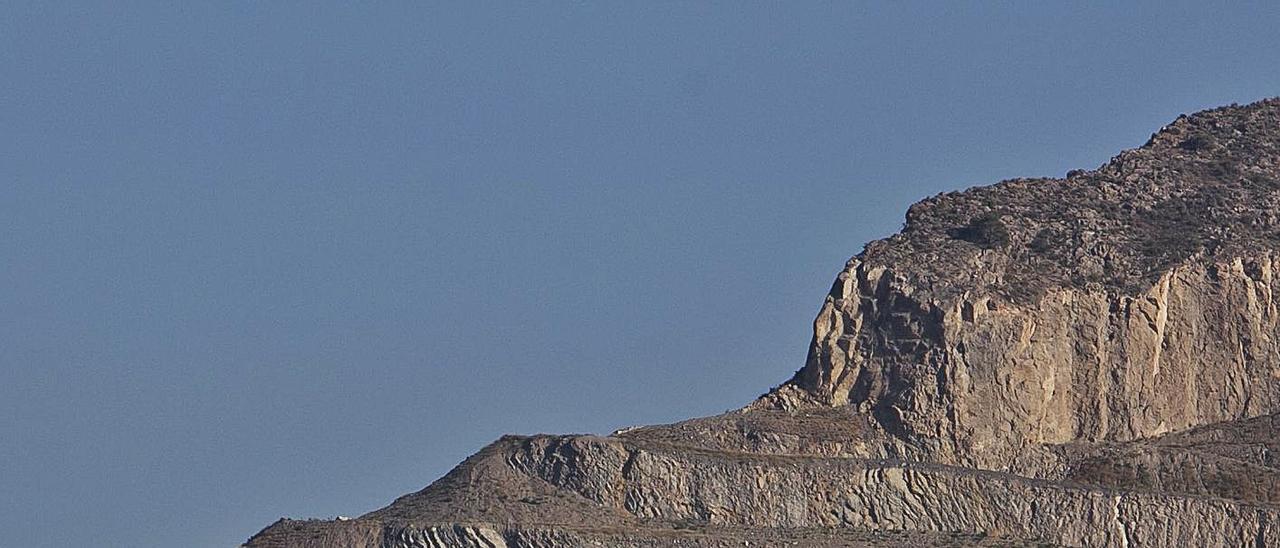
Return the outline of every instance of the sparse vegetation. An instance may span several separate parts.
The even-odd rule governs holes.
[[[902,234],[869,244],[861,259],[910,274],[918,287],[929,287],[939,297],[959,287],[994,291],[1015,302],[1029,303],[1049,287],[1090,287],[1111,292],[1130,294],[1142,291],[1170,267],[1202,253],[1207,256],[1250,255],[1280,245],[1280,148],[1274,144],[1280,139],[1280,99],[1245,106],[1221,109],[1182,117],[1155,135],[1143,148],[1122,152],[1094,171],[1073,170],[1067,179],[1011,179],[994,185],[936,195],[911,206]],[[1004,253],[975,256],[976,250],[996,250]]]
[[[1008,229],[1002,221],[1000,215],[995,213],[988,213],[971,219],[967,225],[958,229],[953,232],[954,237],[973,243],[981,247],[989,249],[1007,247],[1010,238]]]
[[[1073,171],[1068,179],[1023,179],[935,196],[911,207],[902,233],[871,243],[856,260],[857,295],[840,294],[840,314],[857,315],[829,346],[821,332],[828,323],[822,316],[815,337],[815,384],[793,384],[744,409],[667,425],[625,429],[612,436],[506,436],[425,489],[351,522],[280,522],[258,536],[256,547],[274,547],[274,535],[346,545],[415,533],[413,521],[506,523],[504,535],[538,540],[537,545],[567,545],[576,535],[618,546],[1025,547],[1050,545],[1032,533],[1047,534],[1072,545],[1087,543],[1099,517],[1145,543],[1158,526],[1131,528],[1151,516],[1190,525],[1164,545],[1201,545],[1222,535],[1216,524],[1252,531],[1261,546],[1280,496],[1280,413],[1273,407],[1250,419],[1213,413],[1273,399],[1274,327],[1256,301],[1269,283],[1280,235],[1280,100],[1183,117],[1138,150],[1126,151],[1096,171]],[[985,391],[952,384],[959,368],[1014,378],[1066,364],[1079,372],[1063,378],[1064,407],[1048,407],[1062,422],[1009,413],[1025,394],[1037,399],[1044,386],[1025,382]],[[1134,389],[1125,380],[1148,372],[1150,328],[1160,342],[1159,379],[1186,379],[1188,390],[1165,402],[1158,383]],[[1028,303],[1055,285],[1112,293],[1104,299],[1045,300],[1037,311],[1007,307],[1001,297]],[[1175,266],[1205,267],[1203,284],[1191,275],[1154,297],[1149,284]],[[829,349],[860,360],[858,378],[842,386],[838,378]],[[955,465],[957,456],[978,456],[1011,466],[973,469]],[[1051,446],[1032,446],[1047,426],[1073,439]],[[976,532],[936,531],[925,515],[972,527]],[[925,514],[899,494],[920,492],[937,501]],[[819,526],[788,516],[785,528],[773,520],[795,507],[802,516],[828,516]],[[874,448],[898,445],[910,448],[882,459]],[[1249,382],[1249,391],[1216,391],[1237,382]],[[1106,417],[1119,417],[1129,430],[1109,428]],[[1151,309],[1168,311],[1169,332]],[[1024,351],[1034,363],[1004,361]],[[903,524],[922,524],[922,531],[887,529]],[[1229,276],[1211,262],[1233,261]],[[1247,278],[1245,289],[1234,281],[1239,268]],[[848,399],[820,399],[844,389]],[[804,369],[791,382],[811,382]],[[1165,417],[1181,423],[1166,433]],[[1186,414],[1187,404],[1210,413]],[[1077,405],[1070,390],[1088,396]],[[947,466],[930,459],[945,454]]]
[[[1178,146],[1184,150],[1195,151],[1203,150],[1211,147],[1213,143],[1213,139],[1205,134],[1195,134],[1182,141]]]
[[[1054,236],[1052,230],[1045,228],[1037,232],[1036,234],[1028,245],[1031,250],[1040,253],[1047,251],[1051,248],[1051,238]]]

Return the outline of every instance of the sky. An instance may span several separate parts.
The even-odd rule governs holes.
[[[898,230],[908,204],[930,195],[1020,176],[1060,176],[1072,168],[1094,168],[1185,112],[1280,95],[1280,3],[883,3],[580,3],[6,2],[0,10],[0,493],[0,546],[235,546],[279,517],[357,516],[421,488],[502,433],[591,433],[720,413],[747,403],[802,367],[813,319],[836,272],[867,242]]]

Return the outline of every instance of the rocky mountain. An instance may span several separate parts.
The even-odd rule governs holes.
[[[867,245],[837,277],[818,314],[807,362],[791,379],[735,413],[628,430],[609,436],[507,436],[491,444],[421,491],[351,521],[280,520],[247,541],[250,548],[284,547],[787,546],[1280,546],[1280,447],[1276,427],[1280,404],[1280,98],[1183,116],[1094,171],[1073,171],[1062,179],[1019,179],[929,198],[910,207],[902,232]]]

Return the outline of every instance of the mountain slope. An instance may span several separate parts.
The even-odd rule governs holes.
[[[1280,316],[1274,296],[1280,283],[1280,99],[1180,116],[1139,149],[1123,152],[1095,171],[1073,171],[1064,179],[1020,179],[929,198],[911,207],[902,233],[869,244],[839,274],[818,315],[808,359],[793,378],[740,411],[674,424],[633,429],[610,436],[508,436],[492,444],[428,487],[354,521],[279,521],[249,540],[247,546],[740,546],[747,542],[823,546],[1260,546],[1279,544],[1280,469],[1275,463],[1274,418],[1280,410]]]

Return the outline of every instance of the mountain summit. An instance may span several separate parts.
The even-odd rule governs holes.
[[[380,547],[691,546],[1280,546],[1280,444],[1275,435],[1280,392],[1280,98],[1181,116],[1138,148],[1121,153],[1094,171],[1073,171],[1062,179],[1017,179],[929,198],[910,207],[902,232],[869,244],[840,271],[818,314],[807,361],[791,379],[739,411],[674,424],[630,429],[607,436],[508,436],[496,441],[426,488],[354,520],[279,520],[250,539],[245,547]]]

